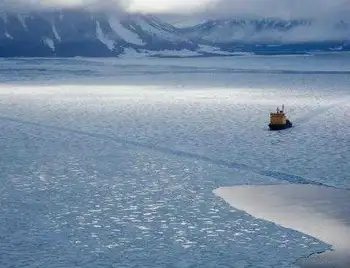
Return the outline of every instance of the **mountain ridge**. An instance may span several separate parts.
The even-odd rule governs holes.
[[[318,51],[349,51],[350,27],[348,23],[342,21],[330,26],[334,38],[330,40],[322,40],[323,32],[316,33],[310,38],[313,23],[311,20],[251,19],[244,20],[240,19],[208,20],[194,26],[183,28],[176,27],[152,15],[138,14],[95,12],[83,10],[54,10],[52,11],[13,12],[0,12],[0,57],[73,57],[77,56],[90,57],[121,57],[125,56],[178,57],[222,56],[239,55],[243,53],[264,54],[283,54],[308,53]],[[292,41],[297,37],[302,39],[298,42]],[[308,42],[308,38],[315,40]]]

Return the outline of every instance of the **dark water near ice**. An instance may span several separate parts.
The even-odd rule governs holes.
[[[212,194],[216,187],[249,184],[296,183],[323,184],[341,188],[350,188],[348,176],[350,149],[348,116],[350,112],[350,59],[348,54],[301,57],[242,57],[218,59],[145,60],[87,59],[24,59],[0,60],[0,181],[0,196],[2,212],[0,216],[0,267],[292,267],[296,259],[327,248],[325,244],[310,237],[249,216],[232,208]],[[296,127],[281,133],[269,132],[266,127],[268,112],[284,102]]]

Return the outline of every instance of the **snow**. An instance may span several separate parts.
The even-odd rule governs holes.
[[[213,46],[205,45],[201,45],[200,44],[198,52],[210,53],[220,55],[232,55],[230,56],[239,55],[252,55],[252,53],[238,52],[229,52],[220,50],[220,48]]]
[[[27,26],[25,22],[26,16],[22,14],[17,14],[17,17],[22,25],[24,29],[28,30]]]
[[[185,49],[181,49],[183,50],[164,50],[157,52],[159,51],[153,51],[149,53],[152,55],[165,56],[186,57],[198,56],[202,54],[197,52]]]
[[[75,264],[87,267],[108,267],[113,263],[120,267],[218,267],[267,267],[290,268],[297,259],[326,249],[330,246],[315,238],[264,220],[260,220],[230,206],[211,192],[218,187],[251,184],[321,183],[349,189],[349,107],[350,59],[348,54],[306,57],[277,57],[257,56],[166,59],[154,58],[142,59],[105,58],[52,59],[2,59],[0,67],[0,130],[0,170],[2,215],[0,250],[2,267],[42,266],[49,268],[71,267]],[[295,128],[279,132],[267,131],[268,112],[284,102]],[[283,199],[291,196],[279,195]]]
[[[117,18],[113,17],[110,17],[109,19],[109,23],[111,27],[117,35],[125,41],[132,44],[139,45],[143,45],[144,43],[140,37],[135,33],[124,27]]]
[[[5,37],[9,39],[15,39],[7,32],[5,32]]]
[[[52,24],[52,30],[56,40],[61,41],[61,38],[57,31],[56,26],[55,24]]]
[[[54,41],[50,38],[47,38],[47,37],[43,39],[44,43],[53,51],[55,51],[55,45]]]
[[[136,50],[132,48],[126,48],[125,50],[124,48],[124,53],[119,56],[120,57],[134,58],[145,57],[151,57],[155,56],[166,57],[189,57],[198,56],[202,55],[202,54],[195,51],[185,50],[187,49],[179,50],[171,50],[153,51],[141,49]]]
[[[96,34],[97,38],[111,50],[113,50],[115,47],[115,41],[109,39],[103,32],[98,21],[96,23]]]
[[[163,19],[172,25],[178,28],[184,28],[196,26],[206,22],[206,20],[196,18],[176,19],[172,20],[168,20],[166,16],[165,18]]]
[[[171,32],[167,29],[163,28],[157,21],[150,20],[153,25],[143,17],[138,16],[134,19],[137,24],[141,27],[143,31],[147,32],[148,34],[157,36],[158,38],[170,41],[182,41],[186,40],[185,38],[179,35],[175,32]]]
[[[291,23],[289,22],[284,25],[283,29],[274,25],[278,23],[278,21],[273,21],[273,27],[270,25],[266,25],[261,29],[257,29],[256,21],[246,20],[241,21],[237,24],[230,20],[226,21],[222,20],[212,24],[215,26],[207,29],[199,27],[200,33],[204,40],[212,42],[222,42],[222,43],[239,41],[252,42],[274,43],[278,42],[291,43],[299,43],[313,41],[324,41],[326,36],[328,40],[346,40],[348,37],[348,30],[337,27],[332,23],[323,23],[319,21],[315,21],[311,24],[301,24],[290,27]],[[196,35],[195,31],[193,34]]]
[[[125,48],[122,54],[118,56],[121,58],[143,58],[148,56],[150,54],[143,50],[140,50],[136,51],[135,49],[131,48]]]
[[[221,51],[219,48],[205,45],[201,45],[197,51],[192,51],[187,49],[177,50],[164,50],[156,51],[140,49],[126,48],[123,54],[119,56],[122,57],[132,57],[130,58],[139,57],[151,57],[155,56],[168,57],[179,57],[183,58],[190,57],[200,56],[206,53],[207,53],[226,56],[251,55],[250,53],[234,52],[229,52]]]
[[[212,46],[206,45],[201,45],[199,46],[200,50],[200,51],[210,53],[221,54],[219,53],[226,54],[229,52],[221,51],[220,48]]]
[[[287,228],[291,228],[306,234],[317,238],[333,246],[335,251],[326,253],[325,255],[317,257],[318,262],[325,263],[325,260],[331,260],[337,263],[337,267],[349,267],[350,265],[350,229],[350,191],[328,187],[311,185],[296,185],[290,184],[288,185],[250,186],[222,187],[215,190],[214,193],[223,199],[236,209],[243,210],[257,218],[268,220],[281,225]]]

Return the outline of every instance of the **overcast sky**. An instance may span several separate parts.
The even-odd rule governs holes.
[[[0,10],[9,9],[35,7],[73,7],[77,6],[96,7],[108,7],[109,11],[112,8],[118,10],[122,9],[134,12],[143,12],[163,14],[170,14],[201,17],[218,17],[251,16],[291,18],[301,18],[314,17],[318,18],[339,16],[344,17],[350,17],[350,0],[0,0]]]

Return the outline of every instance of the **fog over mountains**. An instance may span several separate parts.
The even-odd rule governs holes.
[[[178,16],[176,22],[164,13],[148,14],[150,13],[125,12],[121,1],[118,1],[117,9],[106,11],[112,0],[97,8],[84,8],[80,7],[68,8],[34,8],[30,6],[25,12],[23,3],[18,2],[16,8],[5,1],[0,2],[4,11],[0,13],[0,57],[73,57],[77,56],[94,57],[142,57],[147,56],[170,57],[191,57],[251,54],[287,54],[338,51],[350,51],[350,23],[346,18],[330,16],[326,18],[321,17],[300,18],[264,17],[236,15],[216,17],[204,11],[195,13],[192,17],[183,14]],[[193,20],[189,27],[186,20]]]

